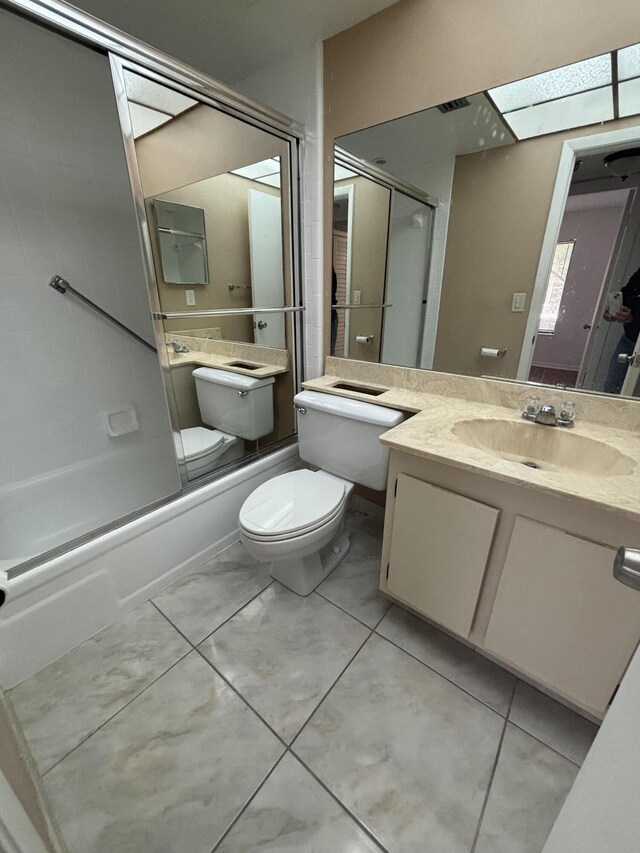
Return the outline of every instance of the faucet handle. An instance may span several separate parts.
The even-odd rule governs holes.
[[[558,416],[559,420],[568,424],[572,424],[576,416],[576,403],[570,400],[566,400],[561,403],[559,414]]]
[[[524,412],[529,415],[534,416],[538,414],[542,407],[542,401],[538,396],[534,395],[529,395],[525,400],[525,407]]]

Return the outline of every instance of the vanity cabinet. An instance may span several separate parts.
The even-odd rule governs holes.
[[[405,474],[399,474],[395,486],[395,506],[387,580],[388,590],[443,626],[465,637],[469,635],[499,512],[493,508],[437,487]]]
[[[515,484],[392,449],[390,457],[380,587],[389,597],[502,663],[535,684],[598,718],[603,716],[640,638],[640,595],[613,579],[613,559],[618,545],[640,548],[640,525],[632,518],[590,506],[587,502],[546,494],[522,484]]]
[[[485,648],[556,691],[568,694],[582,707],[605,710],[637,643],[640,624],[640,599],[613,578],[612,570],[615,549],[571,535],[559,529],[517,516],[484,641]]]

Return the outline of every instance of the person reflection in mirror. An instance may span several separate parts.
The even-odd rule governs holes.
[[[331,355],[334,357],[338,332],[338,313],[336,309],[332,307],[331,310],[331,327],[330,350]],[[337,303],[337,275],[334,267],[332,270],[332,278],[331,301],[332,306]]]
[[[623,332],[613,353],[603,388],[606,393],[620,394],[629,365],[628,363],[619,363],[617,358],[621,355],[632,355],[640,332],[640,267],[629,279],[627,283],[622,289],[622,307],[612,316],[606,307],[603,316],[604,320],[608,322],[615,322],[623,324]]]

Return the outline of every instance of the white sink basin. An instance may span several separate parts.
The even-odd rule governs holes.
[[[522,421],[511,421],[496,419],[474,419],[457,422],[453,429],[454,435],[467,445],[481,449],[498,458],[521,463],[530,467],[549,471],[570,473],[580,475],[605,477],[631,474],[635,467],[635,461],[612,446],[576,433],[572,430],[560,427],[553,427]]]

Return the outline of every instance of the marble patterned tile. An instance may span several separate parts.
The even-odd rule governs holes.
[[[274,583],[199,646],[200,650],[256,710],[285,740],[290,741],[367,637],[368,629],[316,594],[304,598]]]
[[[379,636],[373,635],[305,726],[292,749],[384,846],[396,853],[469,853],[477,826],[499,744],[504,721],[496,713]]]
[[[540,853],[578,771],[575,765],[529,735],[508,723],[474,853]]]
[[[147,602],[124,616],[12,690],[10,698],[40,772],[44,773],[189,651],[188,643],[151,604]]]
[[[488,705],[503,716],[507,714],[516,679],[508,672],[471,649],[401,608],[394,605],[376,630],[380,634],[398,645],[450,680]]]
[[[239,541],[216,555],[209,563],[180,579],[152,599],[156,605],[194,645],[200,642],[271,582],[268,564],[260,563],[248,554]]]
[[[370,627],[374,628],[391,606],[391,602],[379,591],[380,557],[358,558],[350,554],[317,588],[318,593],[334,603]]]
[[[282,754],[283,745],[194,650],[45,776],[45,786],[55,815],[71,853],[158,853],[180,851],[191,853],[209,853]]]
[[[307,850],[316,853],[375,853],[381,849],[289,752],[282,760],[215,853],[254,853],[258,851],[271,851],[279,853],[300,853]]]
[[[515,724],[577,764],[581,765],[598,731],[598,726],[527,684],[518,682],[509,718]]]

